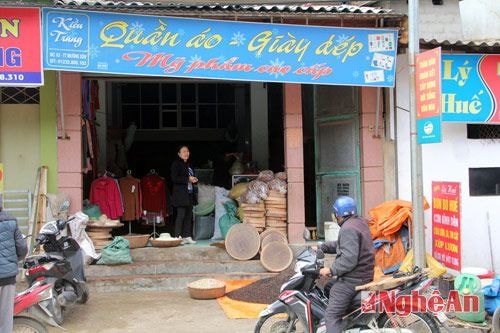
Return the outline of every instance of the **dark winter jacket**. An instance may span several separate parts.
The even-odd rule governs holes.
[[[332,275],[337,276],[337,278],[358,285],[373,281],[375,258],[375,254],[372,237],[366,220],[357,216],[353,216],[343,222],[340,229],[337,242],[326,242],[320,248],[327,253],[336,253],[336,258],[331,267]]]
[[[171,168],[172,194],[172,205],[175,207],[187,207],[193,205],[193,197],[188,191],[188,184],[189,180],[188,167],[190,166],[188,162],[184,162],[182,159],[178,158],[172,163]]]
[[[3,286],[15,283],[15,279],[18,272],[18,261],[22,259],[26,256],[28,250],[26,242],[18,228],[16,219],[4,211],[0,211],[0,286]]]

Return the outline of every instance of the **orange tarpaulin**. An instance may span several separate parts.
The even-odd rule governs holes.
[[[373,239],[377,239],[382,236],[386,236],[391,235],[399,231],[401,227],[407,220],[411,224],[412,216],[412,204],[410,201],[400,200],[390,200],[392,201],[387,201],[373,208],[369,211],[370,219],[369,224]],[[424,197],[424,209],[428,209],[430,207],[426,199]]]
[[[217,299],[218,302],[228,319],[251,319],[258,318],[260,312],[266,308],[267,304],[252,303],[235,300],[231,299],[226,296],[224,296]],[[234,290],[249,285],[257,280],[226,280],[226,294]]]
[[[407,223],[409,228],[411,228],[412,216],[412,204],[410,201],[398,200],[392,200],[383,203],[371,209],[369,212],[370,217],[369,226],[374,242],[379,244],[375,256],[375,264],[382,272],[391,272],[397,269],[405,257],[406,252],[399,232],[404,223]],[[430,206],[424,197],[424,209],[428,209]]]

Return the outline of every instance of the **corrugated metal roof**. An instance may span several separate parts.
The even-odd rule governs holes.
[[[180,4],[160,2],[114,1],[71,0],[56,0],[55,5],[64,7],[107,8],[111,9],[116,8],[143,9],[184,10],[220,11],[243,12],[262,12],[307,13],[330,13],[363,14],[392,14],[392,10],[381,8],[347,5],[319,5],[307,4],[299,5],[277,4],[233,4],[229,3],[225,4],[198,4],[194,3],[188,4]],[[397,16],[404,16],[399,14],[393,14]],[[252,0],[248,3],[254,2]]]
[[[434,47],[442,46],[447,49],[465,50],[492,51],[496,51],[500,50],[500,40],[441,40],[441,41],[434,39],[420,39],[420,45],[428,45]]]

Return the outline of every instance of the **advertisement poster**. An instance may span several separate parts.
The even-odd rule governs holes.
[[[448,122],[486,123],[495,124],[500,124],[500,55],[496,54],[490,54],[486,55],[478,54],[442,54],[442,120]]]
[[[461,267],[461,258],[460,215],[460,183],[456,182],[436,182],[432,181],[432,188],[432,255],[445,266],[456,270],[460,271]]]
[[[0,13],[0,87],[10,86],[25,87],[39,86],[43,85],[43,79],[41,53],[41,29],[40,12],[39,8],[26,8],[2,7]]]
[[[416,88],[417,129],[417,142],[420,144],[441,142],[441,79],[440,70],[441,48],[436,48],[431,50],[421,53],[416,56],[416,68],[415,72]]]
[[[225,21],[126,14],[117,13],[43,8],[43,21],[44,69],[147,76],[160,76],[271,82],[305,83],[387,87],[394,87],[398,34],[396,30],[309,26]]]

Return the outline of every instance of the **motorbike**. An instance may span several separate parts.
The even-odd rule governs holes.
[[[85,281],[83,253],[78,243],[72,238],[68,236],[64,236],[60,233],[73,218],[66,220],[58,220],[48,222],[42,226],[39,233],[36,238],[35,249],[39,246],[43,247],[44,253],[27,256],[24,262],[25,276],[30,286],[36,282],[40,282],[44,281],[53,285],[53,293],[56,301],[48,305],[48,311],[50,311],[56,323],[60,325],[63,321],[63,312],[69,306],[75,303],[86,303],[89,297],[89,292]]]
[[[22,332],[45,333],[49,332],[48,331],[44,323],[58,327],[58,325],[54,320],[51,313],[48,309],[50,305],[54,300],[53,293],[53,284],[49,283],[36,282],[28,289],[16,295],[14,302],[14,332]]]
[[[279,298],[261,312],[254,333],[321,333],[326,332],[325,313],[328,304],[329,288],[320,286],[319,281],[319,270],[324,266],[324,255],[322,251],[307,247],[298,255],[295,267],[295,274],[281,286]],[[412,312],[408,311],[407,315],[400,315],[395,311],[379,311],[381,307],[375,306],[369,312],[363,303],[360,290],[351,303],[349,313],[343,317],[345,333],[394,333],[398,332],[411,333],[439,333],[438,323],[433,315],[423,312]],[[425,272],[419,273],[415,270],[408,281],[390,291],[396,295],[411,294],[412,291],[423,292],[429,288],[432,283],[433,279],[428,278]],[[374,304],[378,305],[382,301],[382,297],[388,297],[381,294],[374,294]],[[413,306],[409,304],[405,306]]]

